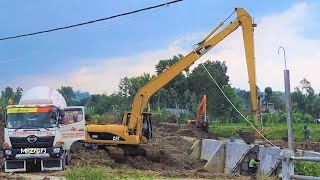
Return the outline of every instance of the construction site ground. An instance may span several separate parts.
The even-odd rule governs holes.
[[[115,173],[120,175],[125,172],[138,171],[142,176],[155,177],[158,179],[214,179],[251,179],[248,177],[241,176],[234,174],[217,174],[212,171],[208,171],[203,168],[206,163],[206,160],[198,160],[193,158],[189,155],[189,151],[194,142],[198,138],[208,138],[207,134],[194,128],[190,128],[185,125],[167,124],[161,124],[159,123],[154,125],[153,137],[148,144],[142,145],[140,146],[147,151],[147,155],[125,156],[119,147],[108,146],[106,147],[100,145],[98,149],[94,150],[87,148],[85,143],[79,142],[74,143],[71,149],[72,157],[71,164],[67,166],[67,171],[42,172],[20,173],[14,173],[16,174],[0,172],[0,179],[35,179],[47,177],[54,177],[58,178],[63,177],[68,170],[81,165],[100,166],[104,168],[106,172]],[[210,134],[211,138],[217,138],[217,136]],[[285,146],[284,142],[278,145]],[[4,165],[2,160],[0,165]],[[273,179],[265,177],[264,179]],[[2,133],[0,137],[4,137]]]

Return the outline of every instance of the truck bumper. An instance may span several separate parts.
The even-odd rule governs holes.
[[[46,150],[46,153],[22,153],[22,149],[24,148],[15,149],[11,148],[4,148],[3,151],[3,157],[7,160],[26,159],[44,159],[59,158],[63,155],[64,151],[62,147],[63,146],[53,146],[55,147],[45,148],[40,148]],[[57,148],[58,152],[54,152],[53,150]],[[8,150],[11,153],[7,153]]]
[[[33,154],[27,153],[21,153],[21,149],[4,148],[3,151],[5,160],[4,164],[5,172],[27,172],[30,167],[35,166],[37,170],[46,171],[60,170],[64,170],[65,164],[65,155],[62,147],[52,147],[50,148],[46,148],[46,153],[38,153]],[[53,149],[56,148],[60,148],[60,151],[54,152]],[[5,150],[8,150],[12,153],[6,153],[7,151]]]
[[[5,172],[26,172],[28,163],[34,163],[34,160],[31,159],[27,160],[23,159],[25,160],[5,160],[4,166],[5,170]],[[53,158],[51,159],[41,159],[40,162],[41,171],[51,171],[60,170],[64,170],[64,160],[61,158]]]

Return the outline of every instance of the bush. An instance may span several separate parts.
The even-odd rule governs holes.
[[[293,112],[293,120],[295,123],[302,122],[303,116],[303,114],[299,112],[295,112],[294,114]]]
[[[280,116],[280,120],[279,118],[280,121],[279,122],[283,123],[287,122],[287,117],[286,113],[282,113]]]
[[[315,162],[299,161],[295,161],[294,164],[294,168],[295,174],[309,176],[314,176],[319,177],[320,175],[320,163]]]
[[[91,116],[91,119],[94,120],[106,120],[111,118],[111,116],[107,115],[103,115],[95,114]]]
[[[278,113],[273,113],[271,116],[272,122],[272,126],[274,123],[278,123],[280,121],[280,117]]]
[[[270,114],[268,113],[262,113],[262,121],[265,123],[269,123],[270,125],[272,120]]]
[[[185,124],[188,119],[195,119],[195,117],[190,117],[192,116],[188,113],[182,113],[178,116],[169,112],[165,111],[162,111],[162,112],[156,115],[155,115],[153,119],[156,121],[160,122],[175,123],[177,122],[177,118],[180,124]]]
[[[311,122],[313,118],[312,115],[308,114],[305,114],[304,119],[306,122],[306,123],[310,123]]]

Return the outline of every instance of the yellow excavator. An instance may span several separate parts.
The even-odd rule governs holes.
[[[250,87],[251,96],[254,116],[255,116],[255,123],[257,127],[259,123],[258,118],[258,111],[256,86],[255,67],[254,50],[253,31],[256,26],[253,22],[251,16],[242,8],[236,8],[235,11],[238,17],[222,30],[214,34],[219,28],[223,26],[223,21],[201,41],[197,45],[194,50],[174,64],[161,74],[156,77],[144,86],[140,88],[134,98],[131,112],[125,112],[122,119],[122,123],[120,124],[101,125],[93,124],[86,125],[86,133],[85,141],[89,143],[115,145],[137,145],[147,143],[152,136],[152,131],[151,114],[145,110],[148,102],[152,95],[172,80],[183,71],[194,63],[198,59],[219,43],[226,37],[233,32],[240,26],[242,27],[243,36],[246,58]]]

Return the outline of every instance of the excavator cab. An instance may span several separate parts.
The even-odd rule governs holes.
[[[152,138],[152,120],[151,113],[147,112],[143,112],[142,132],[142,134],[145,138],[150,139]],[[130,122],[132,113],[130,112],[125,112],[122,119],[122,124],[126,126],[128,126]],[[136,129],[132,129],[134,130],[129,131],[129,134],[136,134]]]
[[[149,113],[143,113],[143,120],[142,131],[142,135],[148,139],[151,139],[152,137],[152,125],[151,114]]]

